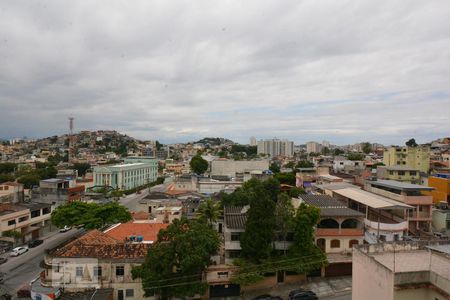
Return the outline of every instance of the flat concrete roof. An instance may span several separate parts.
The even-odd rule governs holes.
[[[414,184],[392,180],[383,180],[379,179],[381,180],[369,181],[368,182],[368,183],[375,186],[379,186],[386,187],[392,189],[404,191],[425,190],[433,190],[436,188]]]
[[[404,209],[413,208],[412,206],[378,195],[362,190],[351,188],[346,188],[342,189],[338,189],[333,192],[337,194],[343,196],[352,200],[358,202],[375,209]]]

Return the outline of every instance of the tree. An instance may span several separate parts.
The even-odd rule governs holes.
[[[276,204],[275,211],[276,226],[276,230],[278,234],[279,239],[285,243],[287,239],[288,232],[292,229],[293,223],[294,212],[294,208],[292,204],[291,199],[287,194],[283,193],[278,196],[278,200]],[[284,255],[286,252],[284,249]]]
[[[131,220],[131,216],[126,208],[115,201],[106,204],[88,203],[78,201],[74,201],[57,207],[52,213],[51,218],[52,223],[61,228],[65,226],[75,226],[82,225],[87,229],[101,228],[106,225],[125,222]]]
[[[73,168],[77,170],[79,176],[81,177],[85,175],[88,169],[89,170],[91,167],[92,166],[88,163],[75,163],[73,166]]]
[[[335,148],[333,151],[333,155],[336,156],[337,156],[341,155],[345,153],[344,151],[338,148]]]
[[[242,250],[241,255],[244,259],[254,263],[259,263],[263,260],[269,258],[272,250],[272,243],[276,224],[275,219],[275,203],[269,196],[260,181],[255,182],[250,194],[250,207],[247,213],[247,219],[245,227],[245,231],[242,235],[241,240],[241,246]]]
[[[17,167],[17,164],[13,163],[5,162],[7,163],[0,163],[0,173],[3,174],[9,173],[13,173]]]
[[[201,174],[205,173],[208,168],[209,165],[208,162],[199,155],[198,154],[192,158],[190,162],[190,167],[193,172],[197,174]]]
[[[294,186],[296,183],[296,177],[294,173],[279,173],[274,176],[281,184],[286,184]]]
[[[0,174],[0,183],[8,182],[10,181],[14,181],[15,179],[13,175],[7,174]]]
[[[220,217],[221,213],[221,209],[219,203],[209,198],[199,206],[197,212],[199,220],[205,221],[208,225],[210,225],[214,222]]]
[[[281,190],[280,186],[280,182],[275,178],[272,177],[262,181],[262,185],[265,191],[269,196],[272,201],[277,202],[278,196],[279,195]]]
[[[171,225],[159,232],[157,241],[148,252],[145,262],[141,265],[133,268],[132,275],[134,279],[141,278],[146,298],[158,293],[164,300],[173,297],[182,298],[191,297],[197,294],[203,294],[208,286],[202,279],[203,272],[211,263],[210,257],[218,252],[220,244],[220,239],[217,232],[205,223],[193,220],[183,218],[179,220],[175,219]]]
[[[297,163],[296,168],[313,168],[314,166],[315,165],[311,162],[306,160],[302,160]]]
[[[292,187],[289,191],[289,193],[288,193],[290,197],[294,198],[298,198],[298,196],[302,194],[306,194],[306,192],[303,188],[297,187]]]
[[[348,160],[355,161],[359,161],[364,160],[364,155],[361,153],[349,153],[347,157]]]
[[[372,145],[368,142],[364,142],[362,145],[362,151],[366,154],[368,154],[372,152]]]
[[[326,263],[326,255],[315,245],[314,240],[315,233],[314,230],[320,219],[320,210],[313,206],[309,206],[304,203],[302,203],[297,210],[294,220],[294,240],[293,244],[289,249],[289,255],[293,257],[303,258],[296,267],[297,272],[306,273],[319,268]]]
[[[324,155],[329,155],[330,153],[330,149],[327,147],[323,147],[321,151],[321,154]]]
[[[413,138],[409,139],[406,143],[405,142],[406,146],[411,147],[417,147],[418,145],[415,140],[416,139]]]
[[[23,184],[25,189],[30,189],[34,186],[38,186],[40,181],[40,179],[39,175],[35,174],[26,174],[21,176],[20,176],[17,181],[22,184]]]
[[[270,170],[274,173],[278,173],[280,172],[280,168],[278,164],[274,163],[272,163],[269,167]]]
[[[162,145],[158,140],[156,140],[155,145],[156,145],[156,149],[159,150],[163,147],[163,143]]]

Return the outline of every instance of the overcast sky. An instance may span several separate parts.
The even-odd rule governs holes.
[[[251,135],[260,138],[289,138],[298,143],[313,140],[327,140],[339,144],[367,141],[400,144],[412,136],[422,143],[450,134],[450,1],[361,1],[298,1],[191,1],[78,1],[0,1],[0,137],[41,137],[68,132],[68,116],[75,116],[75,130],[113,129],[140,139],[158,139],[164,142],[187,141],[206,136],[226,137],[247,144]]]

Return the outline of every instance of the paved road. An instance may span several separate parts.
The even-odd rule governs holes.
[[[119,202],[126,207],[127,207],[130,212],[135,212],[139,210],[137,205],[139,200],[143,199],[144,197],[148,195],[149,191],[147,188],[142,190],[140,194],[136,194],[138,193],[128,195],[125,197],[120,198]],[[164,183],[164,184],[154,186],[149,189],[153,192],[164,192],[167,188],[168,183]]]
[[[0,272],[6,273],[4,276],[4,281],[1,285],[2,287],[11,293],[30,283],[33,279],[37,278],[41,270],[40,263],[43,259],[45,254],[45,250],[55,247],[61,243],[82,232],[84,229],[73,229],[65,233],[53,232],[46,237],[44,237],[44,243],[34,248],[32,248],[27,252],[17,257],[8,257],[8,261],[0,266]]]
[[[320,300],[351,300],[351,290],[350,292],[342,293],[338,295],[331,296],[325,297],[321,297]]]

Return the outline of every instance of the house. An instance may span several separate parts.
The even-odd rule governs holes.
[[[94,289],[113,289],[113,299],[144,299],[141,279],[133,279],[131,272],[133,267],[142,264],[152,243],[136,242],[124,242],[123,236],[133,233],[121,229],[110,233],[92,230],[74,239],[60,245],[48,251],[43,263],[45,270],[41,272],[39,280],[35,281],[32,285],[31,291],[35,299],[49,299],[47,295],[54,297],[64,290],[63,294],[68,293],[82,293]],[[119,237],[118,239],[111,235]]]
[[[231,178],[235,178],[239,174],[249,173],[253,171],[259,171],[261,172],[269,169],[269,160],[265,159],[255,160],[243,160],[221,159],[216,159],[211,162],[211,176],[226,176]]]
[[[355,210],[349,208],[345,205],[337,200],[327,195],[299,195],[300,203],[304,202],[308,205],[316,207],[320,209],[320,220],[315,231],[315,239],[316,245],[326,253],[351,253],[353,245],[363,244],[364,240],[364,214]]]
[[[428,186],[433,188],[435,189],[430,192],[425,194],[430,194],[433,198],[433,204],[437,204],[441,202],[446,202],[450,204],[450,174],[444,173],[439,173],[432,176],[428,177]]]
[[[139,242],[152,244],[157,241],[157,236],[160,230],[167,228],[168,224],[158,223],[145,223],[135,222],[131,221],[131,222],[115,224],[104,231],[104,233],[111,237],[115,238],[117,240],[125,242]]]
[[[22,184],[14,182],[5,182],[0,184],[0,203],[16,203],[23,202],[24,200],[24,188]]]
[[[224,262],[227,264],[231,264],[234,259],[240,257],[241,252],[241,248],[240,243],[241,236],[245,230],[245,225],[247,218],[246,214],[250,206],[225,206],[223,214],[224,216],[223,230],[224,240]]]
[[[413,209],[409,211],[408,217],[409,225],[409,230],[414,234],[419,234],[420,231],[431,232],[431,227],[433,198],[429,195],[426,195],[422,192],[429,192],[435,189],[430,187],[391,180],[368,180],[365,184],[365,190],[369,191],[372,193],[386,197],[404,203],[413,207]]]
[[[408,182],[413,183],[420,183],[420,170],[416,169],[406,166],[400,165],[396,165],[392,166],[378,166],[376,172],[377,170],[377,178],[380,179],[392,180]]]
[[[417,300],[429,299],[438,300],[448,300],[450,295],[450,246],[448,241],[437,242],[419,243],[414,242],[404,243],[387,243],[372,245],[359,245],[353,248],[352,299],[377,300],[398,300],[402,299]]]
[[[49,179],[41,180],[39,186],[39,190],[33,189],[32,192],[32,199],[37,202],[47,203],[51,204],[55,207],[68,202],[73,201],[80,200],[83,198],[85,189],[84,186],[71,186],[71,181],[64,179],[53,178]]]
[[[342,173],[354,175],[354,174],[358,174],[364,170],[365,168],[365,162],[363,161],[355,161],[343,159],[338,159],[333,162],[333,169],[334,173]]]

